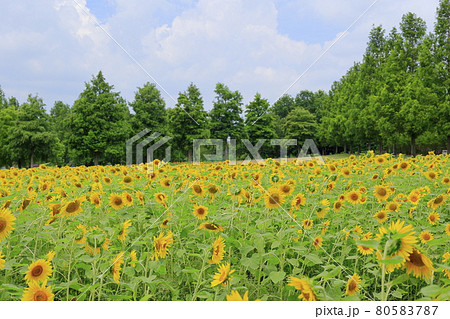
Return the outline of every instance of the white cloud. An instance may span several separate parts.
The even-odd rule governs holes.
[[[358,1],[350,0],[287,1],[283,0],[187,0],[179,1],[157,0],[115,0],[116,6],[115,13],[102,26],[176,99],[178,91],[184,91],[191,81],[198,85],[204,97],[206,107],[210,107],[216,82],[223,82],[234,90],[240,90],[248,103],[257,91],[273,103],[292,83],[373,0]],[[96,25],[95,16],[87,12],[86,0],[75,0],[86,9],[80,9],[73,0],[6,1],[0,12],[0,70],[0,84],[8,96],[13,95],[24,101],[28,93],[38,93],[50,107],[57,98],[71,104],[84,88],[84,83],[101,69],[110,83],[127,99],[131,101],[138,86],[152,80]],[[295,95],[301,89],[329,89],[333,81],[339,79],[356,60],[361,60],[371,26],[382,24],[388,31],[399,24],[402,15],[409,11],[415,12],[428,22],[429,32],[433,26],[435,9],[439,0],[431,0],[425,5],[420,0],[394,1],[380,0],[329,52],[312,67],[288,93]],[[303,24],[304,16],[314,17],[319,22],[334,26],[335,32],[325,41],[319,37],[311,43],[280,34],[278,30],[280,2],[287,5],[283,7],[298,12],[297,27],[307,30],[308,24]],[[174,105],[170,98],[164,95],[168,106]]]

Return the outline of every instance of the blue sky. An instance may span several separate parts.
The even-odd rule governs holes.
[[[217,82],[223,82],[233,90],[240,90],[247,104],[258,91],[272,103],[309,67],[374,0],[146,0],[30,0],[12,1],[0,0],[2,7],[0,14],[0,86],[7,96],[15,96],[23,103],[29,94],[39,94],[50,109],[57,99],[71,105],[84,88],[84,84],[101,69],[107,79],[126,100],[131,101],[137,89],[153,78],[165,91],[163,95],[168,107],[174,107],[178,93],[184,91],[191,82],[197,85],[202,93],[206,109],[210,109],[214,96],[214,88]],[[403,14],[413,12],[426,21],[428,30],[432,32],[438,0],[379,0],[287,93],[294,95],[301,90],[329,90],[333,82],[339,79],[355,61],[359,61],[364,53],[368,35],[373,25],[381,25],[389,32],[393,26],[397,28]]]

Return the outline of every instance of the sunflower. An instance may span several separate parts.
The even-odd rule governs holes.
[[[385,187],[380,185],[376,185],[374,190],[374,194],[376,198],[377,198],[379,202],[384,201],[388,198],[390,194],[389,195],[389,190]]]
[[[6,261],[4,261],[6,260],[2,258],[6,257],[2,254],[2,251],[0,251],[0,271],[3,267],[4,269],[4,265]]]
[[[137,255],[136,250],[131,250],[130,254],[131,262],[131,266],[134,267],[136,266],[137,259]]]
[[[287,279],[288,285],[293,287],[298,290],[301,290],[301,294],[297,298],[306,301],[316,301],[317,299],[316,295],[313,290],[312,286],[307,278],[300,279],[300,278],[289,276]]]
[[[169,224],[167,223],[169,223],[171,219],[169,218],[167,218],[162,221],[164,222],[162,222],[160,227],[165,229],[169,228]]]
[[[224,230],[226,228],[213,223],[208,222],[204,222],[199,225],[199,229],[202,229],[214,231],[218,233],[219,232]]]
[[[268,190],[265,195],[265,206],[270,209],[277,208],[282,204],[283,200],[283,196],[279,189],[275,188],[272,188]]]
[[[413,251],[406,257],[406,262],[404,266],[406,269],[407,274],[412,273],[414,277],[419,278],[425,279],[429,279],[432,275],[434,270],[431,260],[418,249],[413,247]]]
[[[202,205],[194,205],[193,214],[197,219],[201,220],[205,219],[208,213],[208,208]]]
[[[325,218],[325,217],[329,210],[329,207],[324,207],[326,208],[319,207],[317,210],[316,215],[317,213],[318,218],[322,218],[321,219]]]
[[[317,236],[314,240],[313,243],[314,248],[317,250],[321,247],[322,247],[323,242],[323,238],[321,236]]]
[[[16,219],[9,209],[3,209],[1,210],[0,211],[0,241],[1,241],[9,236],[8,235],[12,232],[13,228],[14,222]]]
[[[128,175],[125,175],[122,180],[121,183],[124,187],[129,186],[133,185],[134,181],[132,176]]]
[[[30,198],[27,198],[23,199],[21,204],[19,208],[20,212],[21,212],[27,208],[31,202],[31,199]]]
[[[419,237],[422,243],[424,244],[429,241],[433,239],[433,235],[431,233],[427,231],[423,231],[420,235]]]
[[[127,221],[123,222],[122,227],[118,235],[118,240],[122,242],[125,241],[128,234],[128,230],[131,225],[132,225],[131,220],[125,220]]]
[[[96,208],[99,208],[101,205],[101,198],[100,193],[96,192],[93,192],[90,196],[90,198],[89,199],[92,204],[94,204]]]
[[[140,191],[136,191],[136,196],[138,199],[141,205],[144,205],[145,203],[145,199],[143,193]]]
[[[112,179],[110,177],[104,176],[103,178],[103,182],[108,185],[112,183]]]
[[[154,197],[157,203],[162,204],[166,209],[167,207],[167,203],[166,205],[167,197],[164,193],[162,193],[158,192],[160,193],[156,193],[155,192]]]
[[[46,287],[46,282],[43,282],[40,286],[38,283],[34,282],[30,282],[29,287],[24,290],[24,292],[23,296],[21,300],[24,301],[53,301],[54,295],[51,290],[50,286]]]
[[[346,200],[350,203],[352,204],[356,204],[360,203],[361,195],[361,193],[357,190],[353,190],[346,195]]]
[[[220,189],[217,185],[211,184],[210,184],[207,189],[208,195],[211,196],[211,202],[214,201],[215,198],[220,190]]]
[[[442,180],[442,184],[449,185],[450,185],[450,178],[448,177],[444,177]]]
[[[430,224],[435,225],[437,224],[440,219],[440,215],[439,214],[435,212],[431,212],[428,216],[427,218]]]
[[[205,195],[205,191],[204,190],[200,184],[195,184],[191,186],[193,193],[193,194],[199,196],[199,197],[203,197]]]
[[[392,212],[398,212],[399,210],[400,204],[399,204],[396,202],[390,202],[386,204],[385,209]]]
[[[306,202],[304,194],[300,193],[293,198],[291,202],[291,206],[297,208],[297,210],[300,206],[304,206],[306,203]]]
[[[57,253],[52,250],[50,250],[47,255],[47,259],[46,260],[47,262],[51,262],[55,256],[56,254]]]
[[[86,226],[79,224],[76,228],[76,233],[74,241],[79,244],[83,244],[86,242],[86,238],[85,234],[88,232]]]
[[[30,265],[26,274],[25,279],[28,282],[39,282],[37,281],[43,282],[47,281],[52,272],[52,266],[49,261],[44,260],[40,259]]]
[[[445,201],[445,196],[441,194],[434,198],[430,200],[427,204],[427,206],[431,208],[431,209],[435,209],[442,205]]]
[[[416,232],[413,229],[412,225],[404,226],[405,222],[398,220],[396,222],[392,222],[388,228],[382,227],[379,228],[379,232],[376,237],[379,242],[379,248],[377,251],[377,259],[390,259],[397,256],[402,257],[405,259],[412,253],[413,249],[412,245],[416,243],[417,239],[412,235]],[[395,269],[401,267],[404,263],[404,261],[396,264],[391,264],[386,266],[386,272],[391,272]]]
[[[110,201],[110,206],[116,210],[122,209],[125,205],[125,203],[124,199],[121,194],[116,193],[112,193],[109,197]]]
[[[306,219],[302,221],[302,227],[305,229],[310,229],[313,225],[314,224],[313,220],[309,219]]]
[[[168,231],[167,235],[165,235],[161,232],[158,237],[154,237],[154,254],[151,258],[152,260],[154,259],[159,260],[159,258],[163,259],[167,257],[168,252],[168,248],[172,245],[174,241],[173,239],[173,235],[171,231]]]
[[[211,283],[211,287],[214,287],[221,284],[225,287],[232,279],[230,274],[233,274],[235,270],[232,270],[231,267],[230,263],[226,263],[228,264],[219,264],[218,267],[217,271],[214,275],[213,280]]]
[[[120,278],[121,274],[120,272],[121,270],[121,266],[124,262],[123,258],[125,253],[125,252],[122,251],[114,258],[112,268],[113,279],[115,283],[119,283]]]
[[[282,195],[282,196],[286,196],[291,195],[294,190],[294,188],[291,184],[285,183],[280,185],[279,184],[278,188],[280,191]]]
[[[445,229],[446,234],[449,236],[450,236],[450,224],[446,224]]]
[[[430,180],[436,179],[438,175],[437,174],[437,173],[433,171],[429,171],[424,173],[426,178]]]
[[[442,261],[443,263],[447,263],[450,258],[450,252],[445,252],[447,253],[444,253],[442,257]],[[442,271],[446,277],[450,279],[450,268],[444,268]]]
[[[248,298],[248,290],[247,290],[242,297],[237,290],[232,290],[229,295],[226,296],[227,301],[249,301]]]
[[[333,205],[333,210],[337,212],[339,212],[343,206],[343,202],[339,200],[338,200],[334,202]]]
[[[417,193],[413,191],[411,191],[411,192],[408,196],[408,201],[413,204],[415,205],[419,203],[420,199],[420,195]]]
[[[361,245],[357,245],[357,250],[363,255],[368,255],[373,254],[374,250],[374,248],[368,247]],[[367,233],[363,235],[362,240],[371,240],[372,238],[372,233],[370,232]]]
[[[129,193],[125,191],[121,194],[125,204],[125,206],[133,206],[133,198],[130,193]]]
[[[224,240],[220,235],[214,242],[213,245],[213,249],[212,258],[210,262],[211,263],[215,263],[217,264],[221,262],[224,256],[225,250],[225,245],[226,247]]]
[[[346,290],[345,294],[349,296],[352,296],[359,292],[359,286],[361,281],[361,277],[354,273],[350,279],[348,281],[346,286]]]
[[[386,221],[391,213],[385,210],[381,210],[374,214],[373,217],[377,217],[376,218],[379,223],[382,223]]]

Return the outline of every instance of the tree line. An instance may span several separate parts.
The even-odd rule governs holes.
[[[413,13],[403,15],[399,28],[393,28],[387,35],[382,26],[372,27],[362,61],[354,63],[344,76],[333,84],[329,92],[304,90],[293,96],[285,94],[272,104],[257,92],[251,102],[244,106],[242,93],[232,90],[222,83],[217,83],[211,110],[206,112],[200,90],[192,83],[178,96],[175,108],[167,108],[161,93],[154,83],[146,83],[135,92],[134,101],[126,102],[100,72],[85,84],[85,88],[71,106],[58,100],[47,113],[43,99],[36,95],[29,95],[26,102],[20,104],[15,97],[7,98],[0,87],[0,167],[14,165],[25,167],[44,162],[59,165],[87,165],[125,163],[125,141],[142,130],[148,129],[171,137],[172,161],[191,160],[193,139],[237,139],[237,157],[243,159],[248,155],[242,140],[246,139],[254,146],[262,139],[295,139],[300,143],[312,137],[323,153],[356,152],[372,150],[408,153],[412,155],[434,149],[450,149],[450,0],[440,0],[433,32],[427,33],[425,22]],[[276,157],[280,147],[266,142],[258,149],[262,157]],[[296,156],[301,145],[289,147],[289,154]],[[162,149],[156,155],[163,156]]]

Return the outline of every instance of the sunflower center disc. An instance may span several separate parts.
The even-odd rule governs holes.
[[[7,224],[5,219],[4,218],[0,218],[0,233],[5,229]]]
[[[34,298],[35,301],[47,301],[48,299],[47,295],[43,292],[41,291],[39,291],[35,293]]]
[[[36,277],[40,276],[43,272],[43,267],[39,265],[35,267],[32,270],[32,274],[35,278]]]

